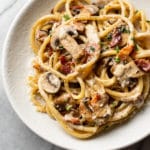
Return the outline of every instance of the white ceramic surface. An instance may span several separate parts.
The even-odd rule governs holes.
[[[150,126],[149,128],[150,120],[149,116],[150,112],[150,107],[148,106],[131,120],[127,123],[108,132],[92,139],[83,141],[74,138],[65,133],[56,121],[50,119],[47,115],[36,112],[34,107],[30,101],[27,84],[26,80],[31,71],[31,61],[33,57],[33,54],[29,44],[29,34],[32,24],[40,17],[48,13],[50,9],[57,2],[52,0],[31,0],[26,4],[22,10],[18,15],[14,21],[8,34],[4,45],[3,54],[3,78],[6,91],[10,101],[14,109],[25,124],[32,130],[40,136],[48,141],[53,143],[59,146],[69,149],[84,150],[88,150],[92,149],[96,150],[100,149],[105,150],[111,149],[115,149],[129,145],[136,142],[150,134]],[[146,12],[148,17],[150,18],[149,0],[134,0],[134,4],[137,8],[142,9]]]

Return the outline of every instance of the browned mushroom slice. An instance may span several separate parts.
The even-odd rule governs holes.
[[[75,59],[77,59],[82,55],[83,51],[74,38],[78,36],[78,32],[76,30],[74,26],[62,25],[64,26],[62,26],[58,28],[57,28],[55,32],[51,38],[51,44],[52,48],[56,50],[57,48],[58,50],[59,45],[63,46],[63,48],[67,50],[72,56]]]
[[[61,82],[59,78],[55,75],[51,73],[45,73],[47,74],[43,74],[40,79],[40,85],[44,91],[45,90],[48,94],[49,93],[53,94],[58,92],[60,88],[61,84]]]
[[[51,38],[51,46],[54,50],[58,49],[58,48],[60,44],[60,40],[63,39],[68,35],[70,35],[72,37],[77,37],[78,36],[78,32],[76,30],[74,26],[64,25],[61,26],[55,29],[53,34]]]

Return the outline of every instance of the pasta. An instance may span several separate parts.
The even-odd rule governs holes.
[[[135,10],[133,6],[126,0],[100,0],[95,3],[91,3],[90,0],[60,0],[51,11],[51,14],[46,15],[36,21],[32,28],[30,41],[35,57],[33,61],[34,75],[30,76],[28,80],[31,88],[31,100],[39,112],[46,113],[52,118],[57,120],[67,133],[77,138],[84,139],[89,138],[97,134],[110,127],[129,119],[134,114],[144,106],[149,95],[150,83],[150,42],[150,22],[146,20],[144,12],[139,10]]]

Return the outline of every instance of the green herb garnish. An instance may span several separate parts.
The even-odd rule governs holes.
[[[61,50],[64,50],[64,47],[63,46],[59,46],[60,51]]]
[[[120,32],[123,33],[130,33],[130,30],[127,29],[126,26],[121,26],[120,28]]]
[[[66,105],[66,107],[65,107],[67,111],[70,111],[72,109],[72,105],[68,105],[70,104]]]
[[[118,54],[120,50],[119,46],[116,46],[115,49]]]
[[[118,101],[114,101],[111,105],[112,108],[116,107],[118,105]]]
[[[134,50],[137,51],[139,50],[138,44],[135,43]]]
[[[90,49],[93,53],[95,50],[95,48],[91,46],[90,45]]]
[[[119,57],[115,57],[115,62],[118,63],[120,62],[120,58]]]
[[[66,13],[63,17],[65,21],[67,21],[71,19],[69,15],[67,14]]]
[[[107,40],[111,41],[112,39],[112,35],[113,34],[109,33],[106,38],[107,38]]]

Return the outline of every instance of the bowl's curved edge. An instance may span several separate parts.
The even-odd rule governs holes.
[[[54,141],[46,139],[47,138],[43,136],[37,131],[33,128],[30,127],[26,121],[27,120],[24,120],[21,114],[17,109],[13,103],[13,97],[11,96],[7,80],[7,61],[6,61],[8,50],[9,50],[8,47],[7,43],[9,43],[10,39],[13,29],[17,23],[19,19],[26,11],[29,6],[33,4],[36,0],[29,0],[22,8],[17,15],[12,23],[5,39],[5,41],[3,45],[2,58],[2,80],[5,91],[9,101],[13,109],[16,113],[22,122],[33,132],[37,135],[42,138],[48,142],[49,142],[62,148],[72,149],[72,147],[68,146],[69,147],[64,147],[61,145],[60,145]],[[148,133],[144,135],[136,138],[133,140],[129,142],[127,142],[124,144],[120,145],[117,147],[112,147],[112,149],[117,149],[124,148],[131,145],[136,143],[140,141],[150,135],[150,133]]]

